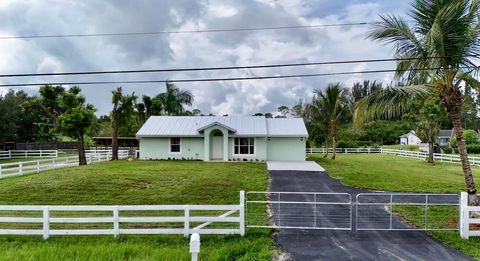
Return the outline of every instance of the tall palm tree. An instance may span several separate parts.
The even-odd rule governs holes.
[[[113,105],[112,114],[112,120],[111,124],[112,128],[112,160],[118,160],[118,128],[119,114],[119,110],[120,102],[123,96],[122,91],[122,87],[118,87],[116,90],[112,91],[112,101]]]
[[[479,0],[417,0],[412,3],[411,18],[414,24],[410,27],[405,19],[393,15],[381,16],[381,21],[368,36],[372,39],[388,43],[394,44],[395,56],[402,59],[397,65],[396,77],[411,84],[406,86],[386,89],[368,97],[361,101],[356,111],[356,116],[364,119],[368,117],[379,117],[403,113],[408,108],[410,99],[430,97],[438,97],[442,102],[452,121],[458,141],[458,147],[467,189],[471,203],[476,202],[476,189],[466,149],[461,120],[461,111],[463,99],[461,91],[461,86],[466,84],[478,90],[480,89],[480,83],[472,76],[472,72],[479,72],[472,59],[480,55],[480,43]]]
[[[329,152],[328,151],[328,145],[330,137],[330,121],[327,114],[327,110],[324,108],[325,104],[322,99],[320,99],[318,95],[314,95],[310,104],[307,104],[306,109],[306,115],[311,123],[312,124],[319,128],[320,131],[323,132],[324,138],[324,145],[325,151],[324,158],[328,157]]]
[[[194,99],[193,95],[191,91],[185,90],[181,90],[173,84],[166,82],[166,90],[164,93],[160,93],[157,97],[161,102],[163,106],[164,112],[168,115],[178,115],[185,112],[184,105],[192,105],[193,99]]]
[[[328,131],[327,135],[331,136],[333,152],[332,159],[336,158],[337,129],[341,121],[346,114],[348,107],[348,90],[342,87],[341,87],[339,83],[329,84],[325,90],[315,90],[314,93],[317,97],[318,101],[318,104],[320,111],[319,117],[324,117],[325,123],[329,131]]]

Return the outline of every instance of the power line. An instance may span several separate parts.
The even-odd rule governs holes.
[[[55,73],[36,73],[14,74],[0,74],[0,78],[15,77],[29,77],[52,76],[61,76],[84,75],[114,74],[148,73],[171,72],[203,71],[231,70],[252,69],[270,68],[291,67],[325,65],[345,64],[364,63],[369,63],[390,62],[394,61],[417,60],[437,59],[442,57],[426,57],[422,58],[397,58],[375,59],[354,60],[332,61],[318,62],[296,63],[261,65],[234,66],[212,67],[183,68],[165,69],[156,69],[134,70],[120,70],[98,71],[63,72]]]
[[[55,82],[33,83],[24,83],[4,84],[0,84],[0,87],[25,87],[32,86],[55,85],[93,85],[116,84],[138,84],[161,83],[167,83],[165,82],[174,83],[197,82],[229,81],[261,80],[275,79],[296,78],[316,77],[329,76],[347,75],[354,74],[367,74],[378,73],[397,72],[393,69],[389,69],[387,70],[375,70],[361,71],[339,72],[328,73],[306,74],[283,75],[265,76],[239,77],[213,78],[184,79],[162,80],[143,80],[121,81],[99,81],[77,82]],[[442,68],[424,68],[422,69],[411,69],[407,71],[414,71],[437,70]]]
[[[355,23],[348,23],[326,24],[305,25],[283,26],[262,27],[242,28],[218,29],[191,30],[175,31],[159,31],[137,32],[109,33],[97,33],[75,34],[62,34],[40,35],[0,36],[0,40],[21,39],[55,38],[83,37],[95,37],[118,36],[128,36],[151,35],[174,34],[206,33],[238,32],[247,31],[257,31],[278,30],[301,29],[314,29],[328,27],[356,26],[373,25],[378,24],[378,22],[357,22]]]

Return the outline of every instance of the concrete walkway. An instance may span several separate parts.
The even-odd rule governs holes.
[[[267,161],[267,169],[270,171],[314,171],[318,172],[318,171],[322,172],[326,170],[320,166],[320,165],[313,161]]]
[[[412,231],[360,231],[316,230],[280,229],[276,237],[277,244],[288,254],[290,260],[363,260],[467,260],[473,259],[428,236],[424,232]],[[323,172],[289,171],[269,171],[272,180],[271,191],[308,192],[327,192],[350,193],[353,199],[356,194],[370,191],[353,188],[343,185],[337,180],[331,178]],[[312,212],[308,208],[304,214],[300,208],[290,207],[286,204],[282,208],[282,215],[300,218]],[[339,215],[339,211],[321,208],[317,214],[322,216]],[[377,218],[373,214],[372,223]],[[273,209],[275,219],[275,209]]]

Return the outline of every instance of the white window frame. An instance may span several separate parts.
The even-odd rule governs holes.
[[[257,143],[255,138],[253,137],[234,137],[233,142],[232,151],[234,156],[256,156],[257,149],[256,147],[256,143]],[[252,154],[248,153],[248,154],[235,153],[235,148],[236,144],[235,143],[236,139],[249,139],[253,140],[253,147],[254,153]],[[248,146],[250,147],[250,143]],[[240,148],[239,151],[240,153]],[[240,146],[239,144],[238,146]],[[239,142],[240,144],[240,141]]]
[[[182,139],[179,137],[170,137],[169,140],[169,145],[168,143],[169,149],[169,153],[172,154],[181,154],[182,152]],[[179,141],[179,145],[178,143],[179,149],[179,151],[177,152],[173,152],[172,149],[172,139],[178,139]]]

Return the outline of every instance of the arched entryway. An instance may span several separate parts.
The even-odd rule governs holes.
[[[215,129],[217,130],[213,130],[210,134],[210,160],[223,160],[224,154],[223,148],[224,149],[223,133],[221,130]]]

